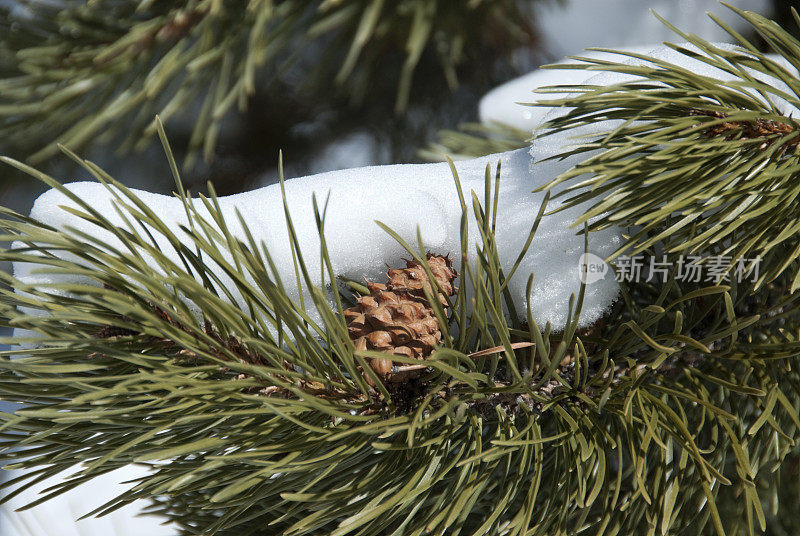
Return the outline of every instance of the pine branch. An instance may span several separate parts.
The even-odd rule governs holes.
[[[773,120],[758,119],[749,121],[731,121],[729,115],[719,112],[704,110],[690,110],[689,115],[705,116],[723,120],[723,122],[709,126],[706,131],[706,135],[710,138],[718,136],[730,141],[739,138],[762,141],[758,148],[763,151],[769,149],[776,140],[794,134],[797,129],[797,125]],[[794,136],[783,144],[780,149],[784,153],[792,150],[796,150],[800,144],[800,139]]]
[[[637,54],[639,64],[625,65],[610,61],[582,59],[591,66],[570,65],[565,67],[634,74],[636,80],[608,87],[583,86],[555,89],[551,92],[577,92],[576,96],[544,102],[540,105],[567,107],[570,111],[542,126],[541,137],[609,120],[607,131],[589,136],[557,158],[576,156],[584,160],[549,184],[571,183],[564,193],[567,207],[590,200],[592,207],[577,223],[592,219],[591,230],[613,224],[636,227],[633,235],[617,253],[634,255],[658,243],[671,254],[694,254],[721,246],[732,267],[742,258],[764,258],[760,287],[796,265],[800,244],[797,239],[797,210],[794,193],[800,168],[797,158],[798,122],[784,110],[800,108],[800,84],[791,70],[800,67],[800,42],[777,24],[758,15],[736,10],[787,64],[783,65],[767,57],[741,36],[731,31],[741,46],[732,52],[675,30],[700,51],[672,45],[673,50],[724,71],[733,82],[698,75],[676,65]],[[585,194],[572,196],[578,177],[593,187]],[[796,273],[790,292],[800,286],[800,272]]]
[[[800,438],[800,382],[796,373],[800,320],[800,297],[786,292],[791,279],[783,274],[766,289],[756,290],[752,283],[709,286],[682,283],[672,272],[667,285],[623,284],[623,299],[597,333],[576,334],[581,295],[571,305],[572,315],[562,331],[508,322],[502,308],[506,277],[497,254],[492,209],[477,203],[472,210],[481,230],[479,256],[461,266],[462,279],[446,320],[450,328],[420,376],[385,384],[366,362],[387,355],[354,348],[342,313],[346,297],[332,284],[334,310],[324,290],[311,284],[301,256],[296,270],[323,319],[318,325],[284,293],[269,252],[254,239],[235,241],[213,197],[190,199],[177,184],[189,219],[181,229],[170,228],[132,193],[89,162],[80,162],[115,194],[125,225],[115,226],[79,197],[77,214],[116,237],[116,244],[70,229],[53,229],[3,208],[2,239],[16,244],[0,252],[0,259],[35,263],[43,273],[82,275],[83,282],[25,285],[4,273],[0,312],[3,325],[38,331],[37,348],[0,354],[0,397],[27,404],[15,415],[1,415],[0,457],[28,475],[9,487],[24,486],[41,475],[72,468],[80,473],[47,493],[54,494],[126,463],[149,462],[153,472],[129,492],[95,511],[96,515],[141,497],[157,499],[154,509],[171,516],[186,533],[259,534],[268,530],[291,534],[378,534],[459,531],[463,534],[549,534],[587,527],[637,534],[656,522],[666,531],[690,528],[702,534],[743,523],[723,515],[727,505],[743,492],[751,526],[758,528],[764,507],[758,491]],[[22,164],[5,160],[68,195],[55,181]],[[410,255],[425,265],[425,248],[405,244]],[[175,249],[179,262],[169,261],[165,248]],[[493,192],[492,174],[487,172],[486,192]],[[321,265],[330,267],[322,240]],[[420,362],[392,355],[402,365]],[[323,210],[317,213],[324,239]]]
[[[258,88],[276,79],[305,52],[315,59],[300,74],[304,80],[336,78],[336,85],[353,99],[370,91],[364,81],[375,80],[379,65],[397,64],[384,58],[397,49],[405,52],[398,78],[396,110],[404,110],[410,98],[414,73],[422,58],[436,52],[449,85],[457,85],[457,67],[483,49],[506,50],[531,39],[532,30],[523,22],[517,3],[507,0],[441,3],[430,0],[395,3],[360,0],[339,2],[182,0],[178,3],[135,0],[64,1],[57,6],[30,0],[14,8],[0,8],[0,71],[6,73],[0,83],[0,135],[31,155],[31,162],[41,162],[58,154],[54,141],[79,149],[95,142],[112,143],[124,151],[144,148],[156,133],[149,121],[158,113],[165,121],[191,113],[195,119],[185,166],[191,166],[198,151],[211,160],[223,119],[236,109],[243,112]],[[333,65],[339,72],[324,71]],[[333,57],[320,61],[324,53]]]

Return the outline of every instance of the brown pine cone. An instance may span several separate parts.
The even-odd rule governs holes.
[[[371,295],[356,297],[357,305],[344,311],[351,340],[355,341],[356,348],[362,350],[372,350],[419,359],[429,356],[442,339],[442,329],[425,295],[424,289],[434,292],[423,266],[416,261],[406,260],[406,269],[388,269],[388,280],[387,284],[367,283]],[[449,258],[428,254],[427,259],[431,272],[444,292],[438,294],[442,305],[446,307],[447,301],[442,293],[452,296],[458,291],[453,284],[457,274]],[[374,371],[380,376],[388,379],[392,374],[393,361],[388,359],[368,359]]]

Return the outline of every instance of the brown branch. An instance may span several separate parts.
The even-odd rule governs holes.
[[[759,118],[752,120],[737,120],[723,121],[706,127],[705,135],[709,138],[724,136],[726,141],[739,137],[745,139],[764,140],[759,149],[763,151],[767,149],[778,139],[789,135],[798,133],[798,125],[793,122],[791,123]],[[721,112],[708,110],[693,109],[689,111],[689,116],[700,116],[723,120],[727,119],[730,115]],[[797,150],[800,146],[800,136],[796,136],[782,144],[782,151]]]
[[[93,59],[92,63],[96,66],[105,65],[126,53],[137,55],[150,50],[159,44],[167,42],[175,42],[187,36],[193,27],[207,14],[207,10],[195,9],[187,11],[173,8],[168,15],[164,25],[151,28],[143,32],[141,36],[127,46],[114,49],[109,53],[100,54]],[[130,30],[134,31],[136,27]]]

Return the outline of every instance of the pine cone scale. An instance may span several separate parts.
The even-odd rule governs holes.
[[[406,268],[398,269],[390,268],[387,272],[388,280],[386,284],[368,282],[367,287],[371,294],[367,296],[360,296],[356,299],[357,305],[344,311],[350,337],[355,343],[357,349],[378,351],[407,358],[422,359],[430,355],[442,339],[442,327],[425,295],[426,289],[431,295],[436,291],[422,265],[414,260],[406,260]],[[441,290],[438,295],[441,305],[446,307],[447,301],[446,296],[452,296],[457,292],[453,282],[457,276],[450,258],[428,254],[427,260],[430,270]],[[374,371],[383,378],[390,379],[394,362],[389,358],[368,360]]]

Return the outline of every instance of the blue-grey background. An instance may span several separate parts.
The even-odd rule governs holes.
[[[16,406],[16,404],[11,403],[3,401],[0,401],[0,411],[7,411],[5,412],[12,411]],[[5,337],[10,335],[10,331],[6,328],[0,327],[0,337]],[[9,346],[0,344],[0,351],[7,350]]]

